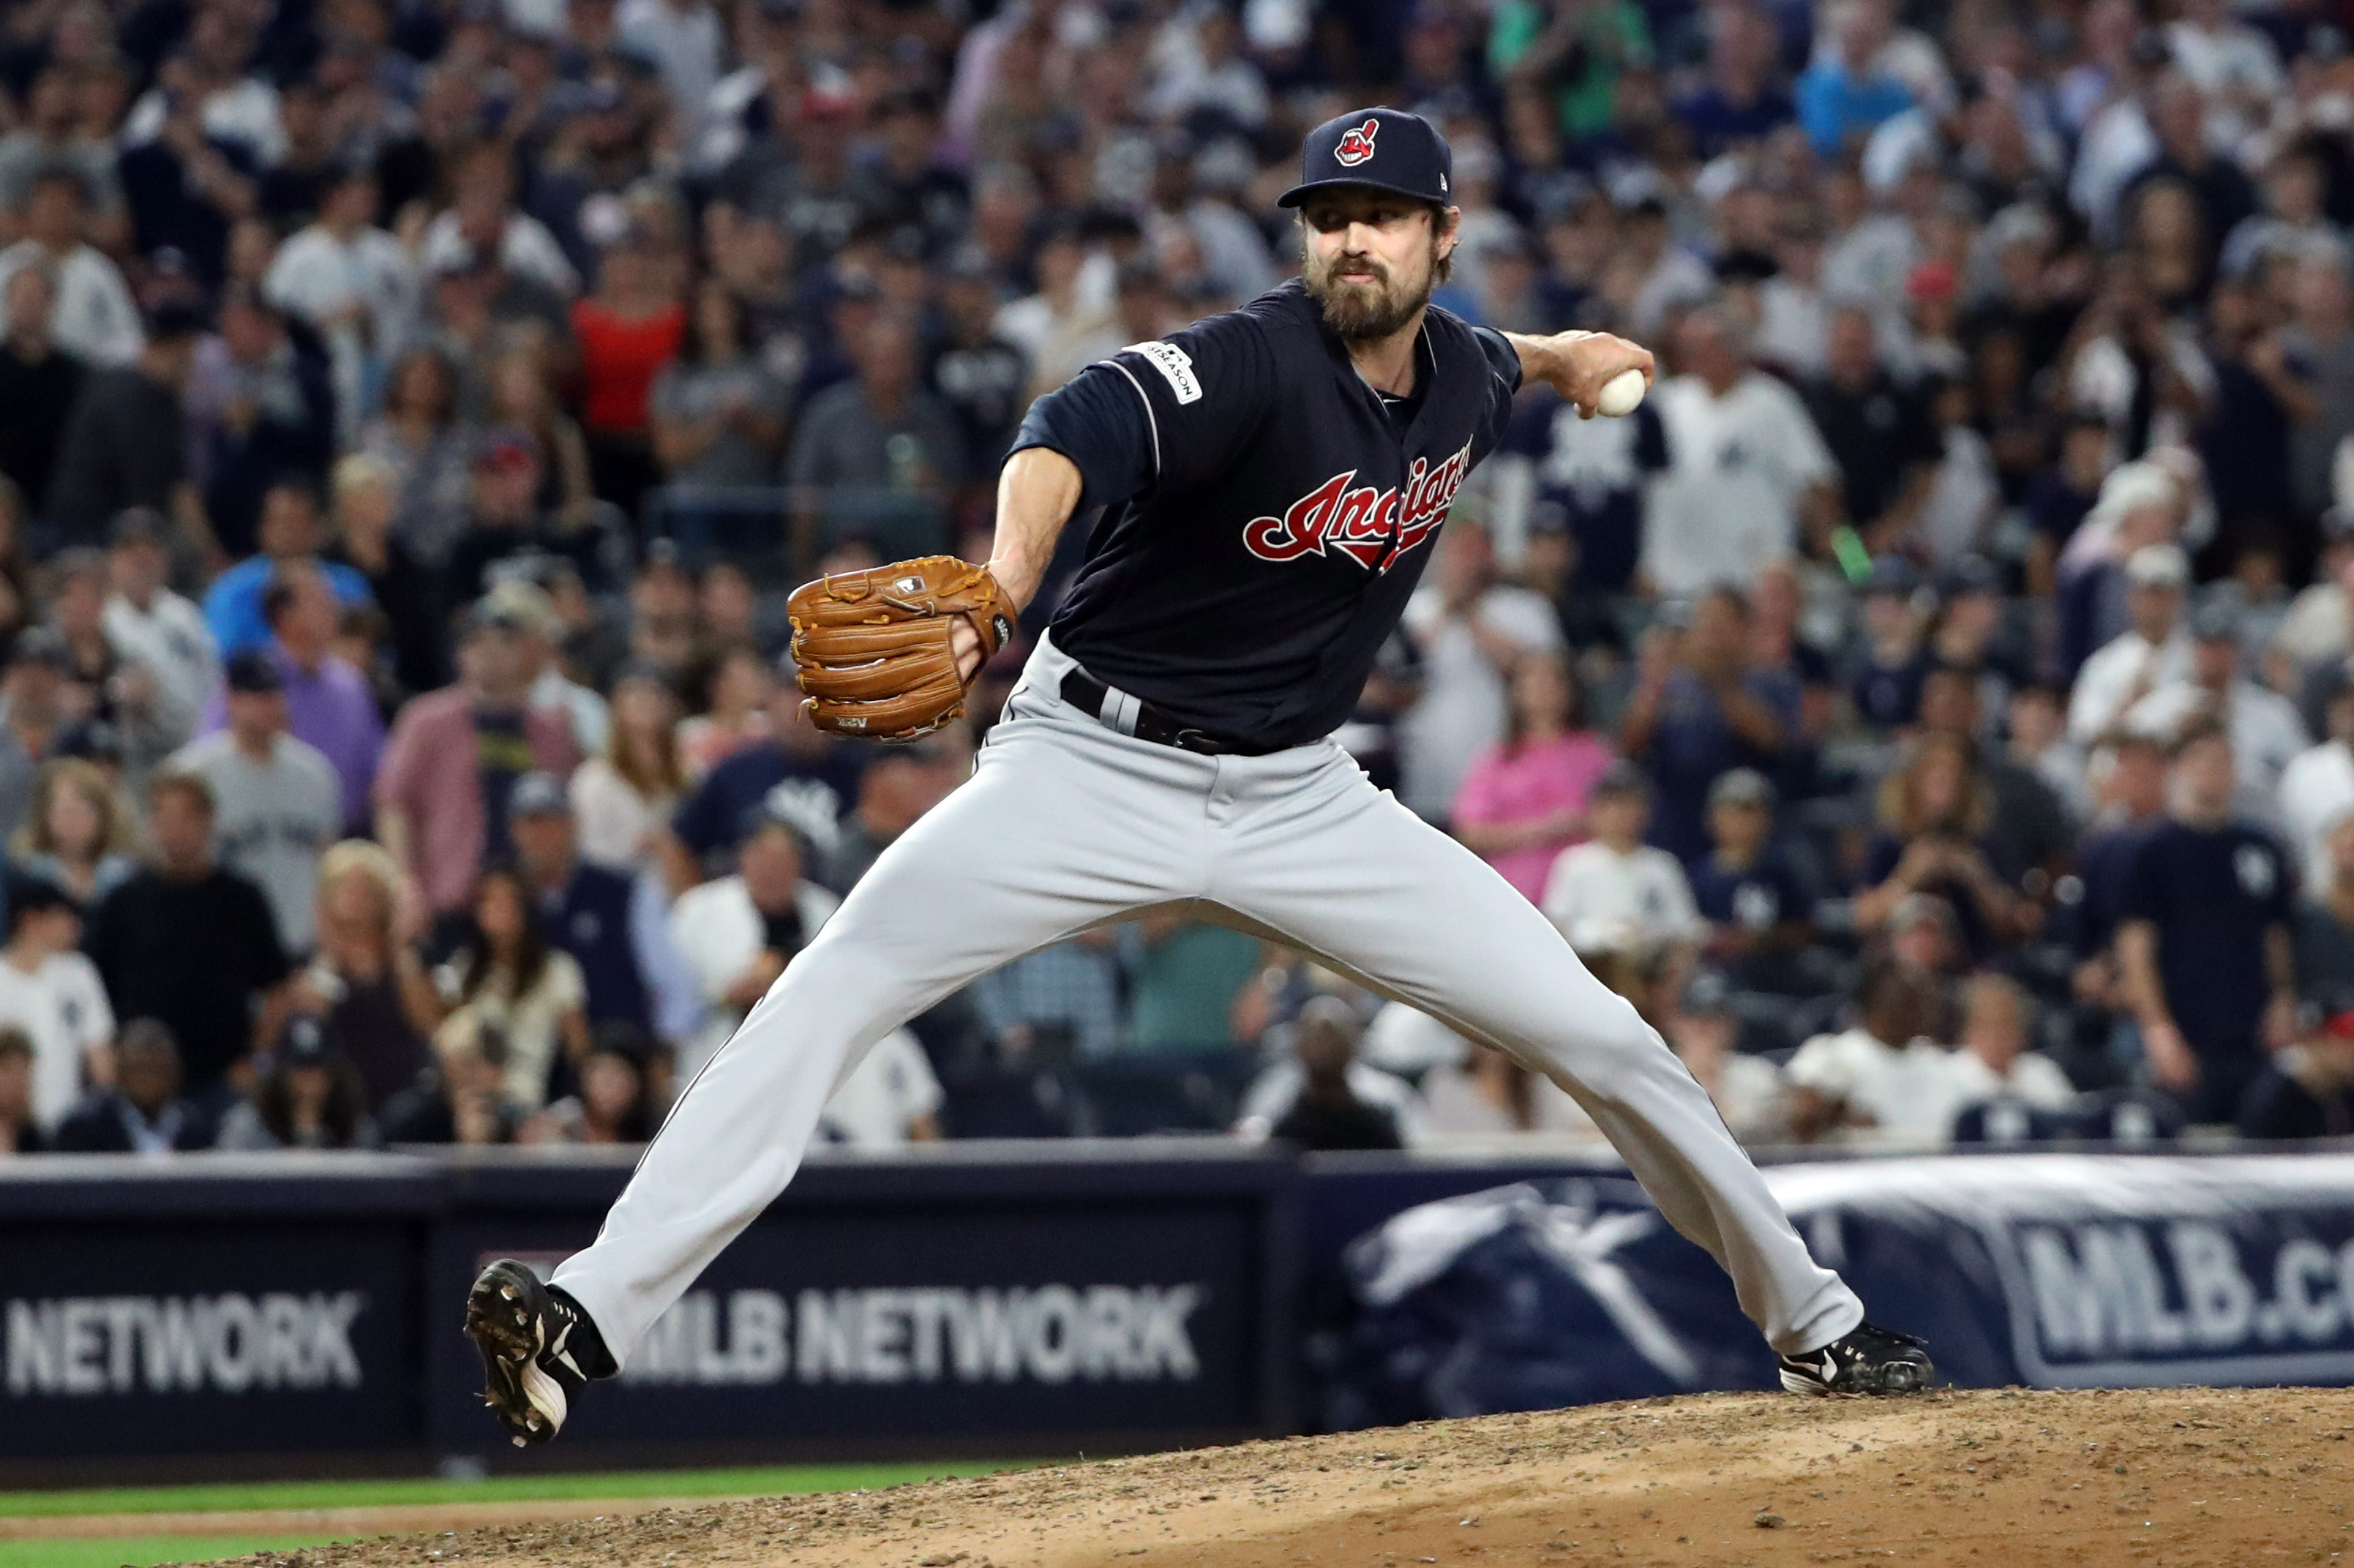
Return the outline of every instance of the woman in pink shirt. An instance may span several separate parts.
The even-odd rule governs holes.
[[[1540,898],[1552,862],[1562,849],[1586,839],[1585,814],[1593,785],[1615,760],[1611,747],[1593,732],[1583,727],[1579,694],[1562,653],[1541,651],[1524,655],[1512,669],[1507,733],[1502,742],[1479,756],[1465,777],[1453,804],[1453,830],[1460,841],[1489,862],[1532,903]]]

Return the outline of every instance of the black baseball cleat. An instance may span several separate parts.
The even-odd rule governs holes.
[[[1926,1390],[1935,1372],[1923,1340],[1865,1322],[1847,1335],[1820,1349],[1799,1355],[1779,1357],[1780,1380],[1785,1390],[1793,1393],[1831,1395],[1901,1394]]]
[[[546,1285],[525,1265],[508,1258],[485,1267],[468,1293],[465,1332],[475,1341],[483,1361],[486,1383],[484,1398],[517,1447],[554,1439],[567,1417],[572,1400],[591,1378],[612,1375],[613,1364],[591,1319],[568,1296]]]

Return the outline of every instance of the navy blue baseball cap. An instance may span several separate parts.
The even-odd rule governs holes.
[[[1344,114],[1317,127],[1305,137],[1302,156],[1302,181],[1278,198],[1279,207],[1297,207],[1310,193],[1322,188],[1352,186],[1371,187],[1446,206],[1451,205],[1452,157],[1447,143],[1431,123],[1414,113],[1388,108],[1369,108]]]

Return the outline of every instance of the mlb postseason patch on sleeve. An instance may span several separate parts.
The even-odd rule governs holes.
[[[1139,354],[1154,367],[1171,386],[1178,403],[1182,405],[1200,400],[1203,393],[1190,357],[1183,350],[1165,341],[1152,340],[1129,345],[1123,352]]]

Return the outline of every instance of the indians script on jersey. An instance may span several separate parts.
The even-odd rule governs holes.
[[[1252,553],[1268,561],[1287,562],[1311,553],[1341,552],[1366,568],[1385,573],[1401,557],[1412,550],[1442,522],[1470,465],[1470,444],[1431,469],[1421,456],[1415,459],[1403,491],[1350,487],[1356,470],[1339,472],[1291,503],[1280,517],[1259,516],[1245,525],[1243,540]]]

